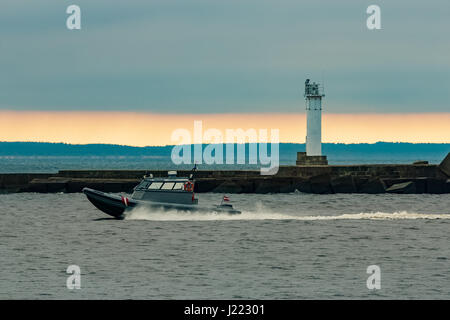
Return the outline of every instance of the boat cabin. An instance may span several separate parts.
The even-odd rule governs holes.
[[[132,195],[132,199],[166,203],[191,204],[197,204],[199,199],[195,199],[194,190],[194,182],[190,176],[190,178],[184,177],[177,177],[175,171],[169,171],[168,177],[157,177],[155,179],[152,175],[148,176],[144,176],[143,180],[135,187]]]

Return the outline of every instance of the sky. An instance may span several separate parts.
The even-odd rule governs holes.
[[[9,123],[0,128],[0,141],[14,141],[111,142],[124,140],[114,134],[89,136],[93,129],[87,125],[94,117],[99,128],[108,128],[110,119],[122,119],[123,134],[135,130],[131,135],[136,136],[141,119],[165,121],[166,127],[157,132],[151,128],[156,124],[149,121],[148,133],[147,144],[164,144],[171,137],[160,133],[179,126],[192,127],[192,118],[208,120],[211,125],[234,128],[237,124],[279,128],[285,142],[304,142],[304,111],[303,85],[306,77],[325,85],[324,111],[324,138],[329,142],[347,141],[368,142],[373,140],[419,142],[450,142],[450,127],[443,122],[450,114],[450,2],[446,0],[417,1],[309,0],[136,0],[122,1],[2,0],[0,15],[0,123]],[[80,5],[82,18],[81,30],[67,30],[66,25],[66,7],[72,4]],[[381,7],[381,30],[368,30],[366,26],[366,7],[375,3]],[[58,127],[71,116],[72,134],[62,131],[56,137],[52,127]],[[356,117],[370,123],[371,132],[362,131],[350,120]],[[333,133],[334,127],[348,132],[348,139]],[[34,119],[41,127],[33,126],[25,119]],[[254,119],[244,123],[237,119]]]

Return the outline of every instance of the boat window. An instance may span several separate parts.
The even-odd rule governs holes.
[[[173,187],[175,183],[173,182],[166,182],[166,184],[165,182],[161,188],[163,190],[172,190]]]
[[[184,183],[182,182],[177,182],[174,187],[173,190],[184,190]]]
[[[154,182],[147,188],[151,190],[156,190],[160,189],[163,183],[161,182]]]
[[[148,187],[150,183],[146,181],[142,181],[136,188],[137,189],[144,189]]]

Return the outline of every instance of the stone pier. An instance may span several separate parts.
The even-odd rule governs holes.
[[[315,164],[292,166],[281,166],[277,174],[273,176],[261,176],[259,170],[198,170],[195,175],[196,182],[195,187],[195,192],[242,193],[286,193],[298,191],[308,193],[326,194],[335,193],[430,193],[437,194],[450,193],[450,154],[438,165],[422,162],[411,164],[334,165]],[[166,176],[168,171],[162,170],[63,170],[53,174],[30,174],[26,173],[8,174],[0,174],[0,193],[21,192],[38,192],[42,193],[59,192],[81,192],[82,188],[87,187],[109,192],[131,192],[135,186],[146,173],[151,173],[155,176]],[[189,176],[191,171],[178,171],[178,176]]]

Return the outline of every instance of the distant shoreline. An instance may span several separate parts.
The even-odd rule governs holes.
[[[170,155],[173,145],[137,147],[132,146],[108,144],[73,144],[59,143],[37,142],[0,142],[0,156],[88,156],[92,155],[105,156],[113,156],[117,155],[126,156],[160,156],[165,157]],[[409,155],[415,154],[419,155],[434,154],[437,158],[441,158],[447,154],[450,150],[450,143],[417,143],[395,142],[379,142],[375,143],[344,144],[342,143],[323,143],[323,153],[328,155],[345,153],[347,156],[387,154],[398,155],[398,154]],[[295,154],[299,151],[304,151],[305,147],[305,143],[280,143],[280,156],[288,154]]]

